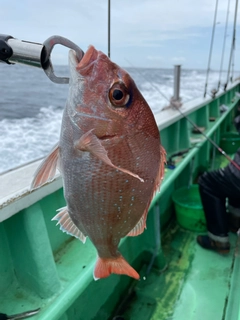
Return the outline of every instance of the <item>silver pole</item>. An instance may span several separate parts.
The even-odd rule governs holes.
[[[111,0],[108,0],[108,56],[110,59],[110,35],[111,19],[110,13],[111,9]]]
[[[181,69],[181,65],[175,65],[174,68],[174,91],[173,100],[176,101],[180,100],[180,79]]]
[[[42,44],[34,43],[16,39],[15,38],[11,38],[7,41],[11,48],[12,48],[13,52],[12,56],[9,58],[9,62],[25,64],[41,68],[42,66],[41,61],[43,50],[43,46]]]
[[[211,41],[209,54],[208,65],[207,69],[206,78],[204,94],[204,99],[206,96],[207,92],[208,80],[210,69],[212,54],[213,45],[215,32],[216,22],[217,13],[218,7],[218,0],[216,0],[215,11],[213,24],[212,31]]]
[[[21,40],[16,39],[8,35],[0,34],[0,62],[5,62],[9,64],[13,63],[17,63],[29,65],[35,67],[42,68],[51,81],[58,83],[69,83],[69,78],[65,77],[58,77],[55,75],[51,60],[51,53],[53,48],[56,44],[60,44],[64,46],[74,50],[76,54],[78,61],[81,61],[84,53],[76,44],[66,38],[56,35],[52,36],[45,40],[43,44],[37,43]]]

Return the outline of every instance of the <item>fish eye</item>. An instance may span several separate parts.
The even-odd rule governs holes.
[[[114,89],[112,94],[113,98],[113,99],[118,101],[122,100],[122,99],[124,95],[122,91],[118,89]]]
[[[117,108],[125,107],[128,102],[129,102],[130,96],[128,91],[124,84],[122,82],[118,82],[113,84],[109,91],[109,99],[111,103],[114,107],[119,107]]]

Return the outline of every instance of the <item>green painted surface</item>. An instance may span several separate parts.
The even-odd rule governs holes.
[[[232,276],[230,283],[230,290],[228,298],[228,302],[226,306],[225,319],[226,320],[230,320],[235,319],[240,320],[240,312],[239,293],[239,289],[240,269],[240,245],[239,240],[240,238],[238,238],[236,246],[233,253],[234,255],[234,259],[232,267],[233,271]]]
[[[173,170],[167,169],[161,189],[152,202],[147,222],[147,228],[141,236],[125,238],[121,243],[120,250],[124,256],[142,275],[142,280],[138,282],[127,277],[114,275],[108,278],[94,282],[92,275],[96,257],[96,251],[89,241],[84,245],[79,241],[61,232],[51,220],[57,209],[65,205],[62,189],[48,196],[0,224],[0,312],[12,314],[40,307],[42,312],[31,319],[60,320],[111,320],[114,314],[124,314],[125,320],[132,319],[146,320],[195,319],[239,320],[240,293],[237,283],[239,278],[239,258],[237,253],[232,251],[229,257],[221,257],[197,247],[194,233],[180,228],[173,223],[168,227],[174,216],[173,204],[171,196],[176,189],[196,182],[199,174],[211,167],[216,168],[226,164],[226,160],[214,153],[212,146],[201,135],[192,133],[192,128],[184,118],[161,131],[162,143],[169,155],[186,148],[191,147],[186,155],[175,158],[177,167]],[[198,125],[206,127],[206,134],[219,143],[220,133],[231,130],[234,117],[240,98],[233,98],[235,92],[239,90],[238,86],[189,115]],[[218,108],[223,102],[230,107],[226,113],[220,115]],[[191,139],[200,139],[196,144],[191,144]],[[209,121],[209,117],[214,117],[216,121]],[[233,236],[231,242],[236,240]]]
[[[66,206],[66,203],[63,196],[63,190],[61,189],[56,192],[55,193],[48,196],[43,200],[39,202],[41,209],[44,213],[44,218],[48,234],[49,234],[49,239],[53,252],[57,251],[69,238],[69,237],[66,233],[60,232],[59,231],[59,226],[56,227],[56,221],[51,221],[52,218],[57,214],[56,210],[65,206]]]
[[[229,294],[230,280],[232,276],[232,264],[234,259],[234,255],[233,253],[227,256],[221,256],[217,253],[201,249],[196,243],[194,247],[194,257],[191,264],[191,268],[188,273],[180,296],[175,307],[173,318],[178,320],[185,319],[193,320],[212,319],[224,319],[227,299]],[[232,246],[235,246],[236,240],[236,236],[231,238]]]
[[[168,264],[168,268],[160,274],[153,269],[151,273],[147,276],[145,281],[143,280],[136,286],[132,301],[123,308],[127,309],[121,313],[124,317],[124,319],[146,319],[144,320],[153,319],[168,319],[172,314],[174,309],[174,305],[178,297],[185,275],[189,270],[192,258],[192,255],[183,255],[184,250],[188,250],[192,242],[192,235],[189,233],[175,233],[169,232],[163,240],[163,248]],[[183,238],[183,234],[187,234],[187,236]]]
[[[20,284],[38,294],[41,298],[45,298],[57,293],[60,288],[60,283],[56,271],[56,267],[54,261],[44,220],[42,211],[39,204],[37,203],[18,214],[13,217],[13,221],[9,220],[5,221],[5,227],[8,234],[8,239],[14,265],[15,274],[18,279]]]
[[[8,243],[5,230],[3,224],[0,224],[0,292],[4,292],[9,286],[13,282],[14,276],[14,270]]]
[[[204,250],[197,245],[195,240],[196,234],[187,231],[177,226],[171,228],[163,240],[163,250],[168,262],[168,268],[160,274],[153,269],[145,281],[142,280],[134,289],[128,302],[123,307],[119,314],[126,320],[134,319],[143,320],[181,320],[224,319],[226,298],[228,297],[232,272],[232,266],[235,258],[234,251],[228,256],[224,257],[212,252]],[[231,240],[232,246],[235,247],[236,240],[236,236],[232,235]]]

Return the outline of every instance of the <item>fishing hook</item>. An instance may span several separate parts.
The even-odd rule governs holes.
[[[45,41],[43,43],[45,51],[45,59],[42,63],[42,67],[44,71],[51,81],[55,82],[56,83],[69,83],[69,78],[65,77],[57,77],[54,73],[54,71],[50,57],[51,57],[51,53],[53,49],[56,44],[60,44],[64,46],[74,50],[76,53],[76,55],[79,62],[83,57],[84,53],[76,44],[66,38],[59,36],[54,35],[56,36],[52,36]]]

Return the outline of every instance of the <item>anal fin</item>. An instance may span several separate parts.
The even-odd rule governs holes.
[[[146,217],[145,213],[144,213],[140,220],[138,222],[135,226],[127,235],[128,236],[135,236],[139,235],[143,232],[146,227]]]
[[[43,161],[35,172],[33,180],[31,184],[31,190],[36,188],[53,179],[56,173],[57,166],[59,155],[59,147],[58,142],[53,149]]]
[[[64,207],[58,210],[59,212],[59,213],[51,219],[53,220],[51,221],[56,220],[58,221],[57,225],[60,224],[60,230],[79,239],[80,240],[84,243],[86,242],[86,237],[79,229],[74,223],[71,218],[68,212],[67,207]]]

